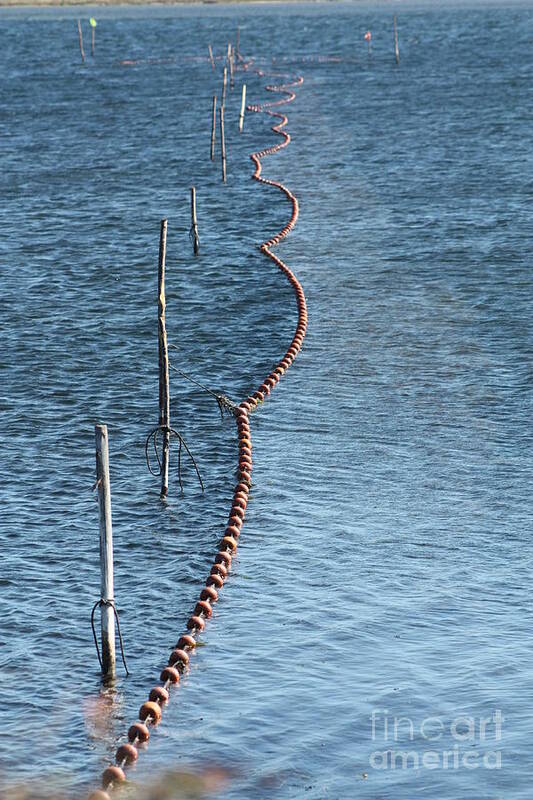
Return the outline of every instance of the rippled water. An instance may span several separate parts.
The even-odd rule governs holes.
[[[206,763],[231,770],[223,798],[525,798],[530,796],[531,610],[532,349],[531,262],[533,8],[502,3],[468,8],[397,7],[402,64],[393,63],[391,6],[346,5],[18,10],[0,12],[1,291],[0,421],[4,455],[0,525],[0,788],[35,779],[82,797],[112,757],[188,618],[226,520],[236,461],[235,429],[207,395],[173,374],[173,420],[198,458],[207,489],[202,496],[189,469],[182,498],[174,469],[168,505],[144,466],[144,438],[157,419],[156,279],[159,219],[169,216],[167,317],[174,364],[237,400],[255,388],[286,348],[297,318],[287,282],[257,250],[257,243],[286,224],[289,206],[279,193],[251,181],[250,151],[274,142],[267,117],[249,114],[242,137],[236,132],[242,73],[227,104],[228,186],[221,186],[219,165],[209,162],[210,102],[221,81],[204,58],[209,41],[220,56],[240,23],[242,50],[267,69],[303,74],[305,81],[288,112],[292,144],[264,165],[264,175],[285,182],[300,198],[301,220],[279,252],[301,279],[308,299],[310,328],[302,354],[252,423],[255,485],[233,570],[186,678],[131,777],[154,782],[167,769],[204,771]],[[88,614],[99,594],[97,505],[93,494],[95,421],[107,422],[110,430],[117,598],[132,676],[102,695]],[[79,64],[75,18],[97,15],[96,59]],[[197,185],[202,255],[194,259],[188,239],[188,188]],[[412,752],[408,768],[383,769],[386,749]],[[250,103],[265,100],[265,80],[250,72],[246,77]],[[362,36],[369,28],[374,36],[371,59]]]

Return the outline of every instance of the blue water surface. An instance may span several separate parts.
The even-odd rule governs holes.
[[[277,251],[299,276],[309,303],[309,331],[302,353],[253,420],[254,484],[237,558],[190,668],[129,778],[152,786],[171,770],[199,775],[176,777],[173,798],[198,796],[210,789],[225,800],[318,798],[519,800],[530,797],[533,682],[531,630],[532,395],[533,5],[503,2],[482,4],[346,4],[19,9],[0,11],[0,266],[0,430],[3,447],[0,530],[0,792],[7,797],[85,797],[125,736],[193,608],[224,528],[235,478],[236,432],[229,418],[222,422],[214,398],[172,373],[172,421],[196,455],[207,489],[202,495],[190,464],[184,463],[185,493],[179,494],[175,448],[168,504],[144,464],[144,440],[157,420],[157,255],[160,218],[168,216],[167,320],[173,365],[238,401],[254,390],[285,351],[297,322],[291,287],[257,246],[288,222],[290,207],[278,190],[253,183],[250,152],[276,142],[267,116],[249,113],[239,135],[240,86],[246,81],[249,102],[264,102],[271,72],[305,77],[288,111],[291,145],[264,163],[264,175],[283,182],[300,198],[300,222]],[[109,425],[114,525],[116,594],[131,676],[103,690],[88,619],[99,594],[98,510],[94,494],[94,423]],[[212,94],[221,92],[223,53],[240,25],[241,51],[256,60],[247,72],[239,71],[227,104],[228,184],[220,183],[220,164],[209,159]],[[201,252],[195,259],[189,239],[189,186],[197,186]],[[392,13],[398,14],[400,65],[393,58]],[[79,59],[76,18],[85,30],[86,63]],[[90,15],[97,17],[95,58],[90,57]],[[206,57],[209,43],[218,58],[215,72]],[[363,35],[372,31],[371,54]]]

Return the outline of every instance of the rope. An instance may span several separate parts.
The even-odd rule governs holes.
[[[91,613],[91,624],[94,641],[100,666],[103,671],[103,664],[100,652],[95,628],[94,619],[95,612],[98,607],[108,606],[113,609],[114,615],[116,621],[119,638],[122,659],[126,674],[128,677],[130,674],[126,661],[118,613],[115,606],[114,600],[105,600],[101,599],[94,604]]]
[[[197,647],[196,637],[205,629],[205,621],[212,616],[212,604],[218,600],[218,593],[227,578],[243,524],[251,486],[252,468],[252,445],[249,415],[267,397],[299,353],[307,328],[307,306],[302,286],[288,266],[272,252],[272,248],[285,238],[293,228],[298,218],[298,201],[288,188],[279,182],[262,177],[261,159],[268,155],[272,155],[290,144],[290,135],[283,129],[289,120],[285,115],[270,109],[292,102],[296,95],[290,88],[303,84],[303,78],[299,77],[289,83],[266,86],[268,91],[285,95],[278,100],[249,106],[247,110],[267,114],[281,120],[271,129],[282,137],[283,141],[250,156],[256,167],[253,178],[262,183],[278,188],[289,200],[292,210],[290,220],[281,231],[260,245],[260,249],[285,275],[295,291],[298,311],[298,322],[295,333],[286,352],[255,392],[237,405],[221,394],[211,390],[176,367],[171,368],[216,399],[222,414],[224,409],[231,411],[236,424],[239,444],[238,480],[235,487],[227,525],[208,577],[192,614],[186,624],[186,631],[181,635],[160,676],[163,687],[156,686],[150,693],[150,699],[141,706],[138,720],[128,730],[128,743],[118,748],[115,758],[116,764],[105,769],[102,778],[104,792],[92,794],[94,799],[110,798],[107,792],[127,780],[122,768],[137,759],[137,741],[148,741],[149,731],[145,724],[155,725],[161,720],[162,709],[170,687],[179,683],[181,674],[187,670],[190,654]],[[169,428],[158,426],[147,437],[145,452],[149,469],[148,449],[152,436],[160,470],[161,464],[157,447],[157,435],[160,430],[176,435],[179,440],[178,469],[181,487],[181,448],[183,444],[196,467],[192,455],[180,434]],[[237,60],[243,70],[249,69],[252,64],[237,53]]]
[[[180,456],[182,446],[184,447],[192,462],[196,472],[202,491],[203,492],[205,488],[195,459],[181,434],[173,428],[161,425],[158,425],[150,431],[146,439],[145,446],[145,457],[147,466],[150,473],[156,477],[161,475],[162,465],[161,459],[158,448],[157,439],[159,432],[168,433],[171,437],[176,437],[179,441],[179,450]],[[158,472],[153,470],[150,462],[149,451],[150,441],[153,441],[154,450],[158,466]],[[183,492],[183,485],[181,475],[181,456],[178,461],[178,476],[181,489]]]
[[[180,369],[169,363],[169,368],[188,380],[216,399],[222,418],[225,410],[234,413],[236,408],[238,407],[237,404],[230,400],[227,396],[220,392],[216,392],[210,389]],[[176,345],[168,344],[169,348],[178,349]]]

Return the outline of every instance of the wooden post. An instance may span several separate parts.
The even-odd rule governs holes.
[[[208,46],[210,62],[211,62],[212,69],[215,70],[215,63],[212,48],[210,44]]]
[[[243,84],[242,89],[241,107],[240,111],[239,122],[239,131],[242,132],[243,128],[245,110],[246,96],[246,84]]]
[[[95,51],[95,27],[91,26],[91,55],[94,59]]]
[[[230,88],[233,89],[234,87],[234,55],[233,50],[230,55],[229,63],[230,73]]]
[[[197,220],[196,207],[196,192],[195,187],[191,187],[191,230],[193,241],[194,254],[198,256],[199,250],[199,237]]]
[[[394,39],[395,56],[396,62],[399,66],[400,61],[399,48],[398,39],[397,22],[396,15],[393,16]]]
[[[167,220],[161,220],[160,235],[158,275],[158,330],[159,352],[159,425],[162,429],[163,439],[163,445],[161,461],[161,498],[168,496],[168,487],[170,432],[170,401],[168,348],[165,317],[166,300],[165,295],[165,266],[166,254]]]
[[[214,161],[215,155],[215,140],[216,118],[216,108],[217,100],[216,95],[213,95],[212,114],[212,120],[211,143],[211,151],[210,156],[212,161]]]
[[[226,152],[225,148],[224,125],[224,110],[222,106],[220,109],[220,125],[221,147],[222,169],[222,179],[225,184],[226,182]]]
[[[240,27],[238,27],[237,30],[236,43],[236,47],[235,49],[237,58],[239,58],[240,52]]]
[[[112,517],[111,510],[111,498],[109,472],[108,433],[106,425],[95,425],[96,454],[96,474],[98,491],[99,511],[100,545],[101,591],[101,599],[109,604],[101,606],[102,673],[105,679],[114,678],[116,674],[114,601],[113,562]]]
[[[221,102],[221,108],[223,109],[225,105],[226,90],[227,82],[227,68],[225,65],[223,75],[223,86]]]
[[[79,19],[78,18],[77,24],[78,28],[79,40],[80,51],[82,63],[86,62],[85,61],[85,55],[83,45],[83,40],[81,24],[81,20]]]

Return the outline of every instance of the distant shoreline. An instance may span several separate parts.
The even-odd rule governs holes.
[[[320,2],[320,0],[0,0],[0,8],[23,7],[30,7],[39,8],[44,7],[109,6],[144,6],[152,5],[156,6],[185,5],[197,5],[250,4],[294,3],[305,2]]]

